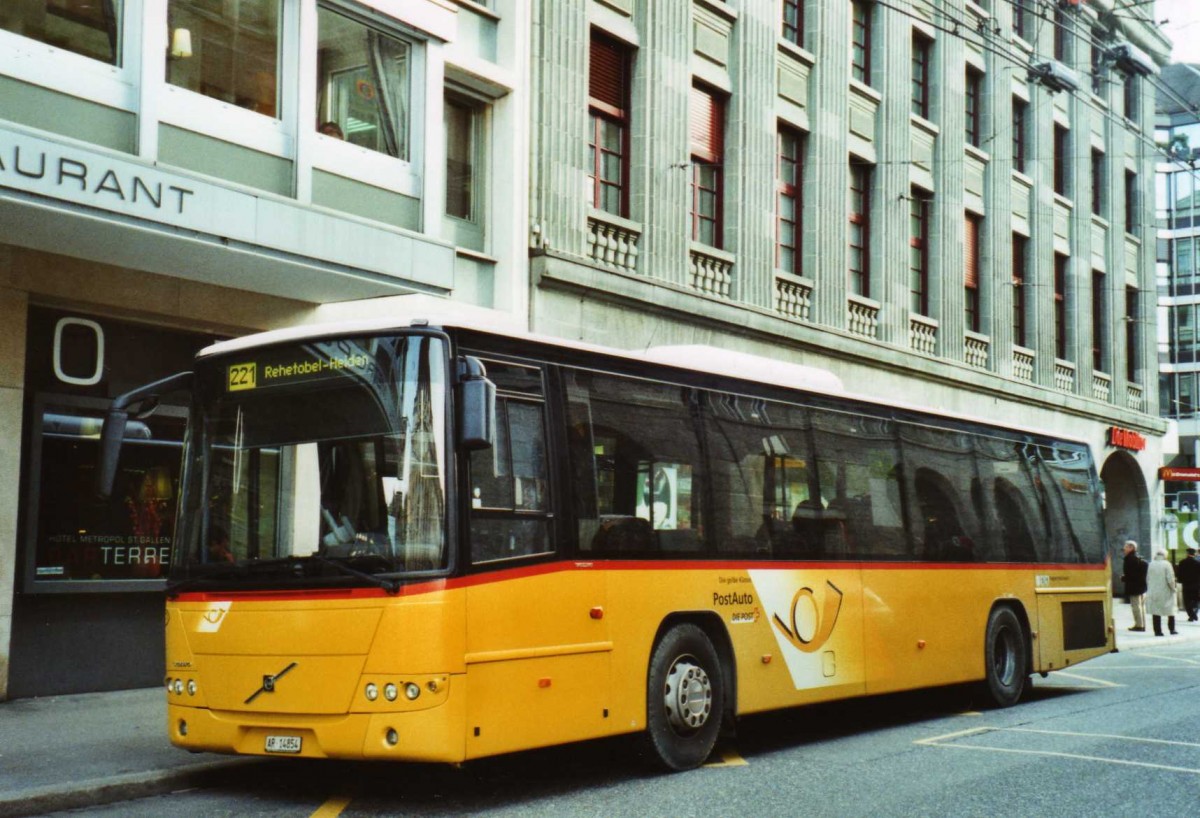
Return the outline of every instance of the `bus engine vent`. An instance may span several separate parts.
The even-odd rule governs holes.
[[[1104,606],[1102,601],[1062,602],[1062,613],[1064,648],[1065,651],[1102,647],[1108,643],[1104,619]]]

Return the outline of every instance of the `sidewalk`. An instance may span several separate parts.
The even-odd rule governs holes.
[[[193,754],[171,746],[166,737],[166,695],[160,686],[148,689],[0,701],[0,816],[36,815],[160,794],[198,785],[224,771],[257,761],[209,754]]]
[[[198,786],[234,769],[261,762],[254,758],[238,758],[207,754],[194,755],[170,745],[165,734],[165,693],[157,687],[148,689],[17,700],[0,704],[0,817],[37,814],[127,800]],[[1177,636],[1154,637],[1153,632],[1131,633],[1132,608],[1117,598],[1113,605],[1118,650],[1125,651],[1200,640],[1200,623],[1187,623],[1185,614],[1177,617]]]

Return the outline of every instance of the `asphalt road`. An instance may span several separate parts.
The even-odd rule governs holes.
[[[1109,655],[1035,683],[1026,701],[1008,710],[975,710],[972,691],[959,688],[854,701],[744,719],[736,740],[719,748],[716,764],[687,773],[662,776],[645,771],[629,739],[590,743],[475,762],[463,767],[266,761],[209,789],[189,791],[74,813],[101,816],[397,816],[401,815],[578,816],[948,816],[1195,816],[1200,799],[1200,642]]]

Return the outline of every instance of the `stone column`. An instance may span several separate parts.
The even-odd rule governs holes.
[[[806,4],[806,26],[809,30],[813,53],[818,56],[810,81],[810,104],[812,129],[809,135],[804,180],[805,224],[803,267],[814,280],[811,317],[814,322],[839,328],[846,328],[849,159],[846,146],[849,120],[850,3],[820,1]]]
[[[932,315],[939,320],[939,353],[944,358],[960,361],[964,359],[965,302],[964,285],[964,267],[965,113],[965,46],[961,37],[941,32],[936,42],[931,78],[933,116],[941,131],[934,146],[933,171],[935,186],[930,228],[930,302]]]
[[[14,595],[17,570],[17,526],[20,478],[27,306],[27,293],[0,287],[0,324],[6,328],[0,335],[0,701],[7,699]],[[10,251],[0,248],[0,281],[7,277]]]

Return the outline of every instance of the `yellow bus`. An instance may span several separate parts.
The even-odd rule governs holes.
[[[162,390],[187,386],[194,394],[182,472],[179,517],[166,604],[166,677],[170,741],[191,751],[452,762],[600,737],[639,732],[650,761],[676,771],[700,765],[740,715],[858,696],[974,681],[998,707],[1018,702],[1033,672],[1044,674],[1110,651],[1114,645],[1099,480],[1087,445],[849,394],[829,372],[706,348],[661,348],[633,353],[428,319],[281,330],[213,345],[184,374],[118,398],[109,414],[101,473],[110,470],[125,418]]]

